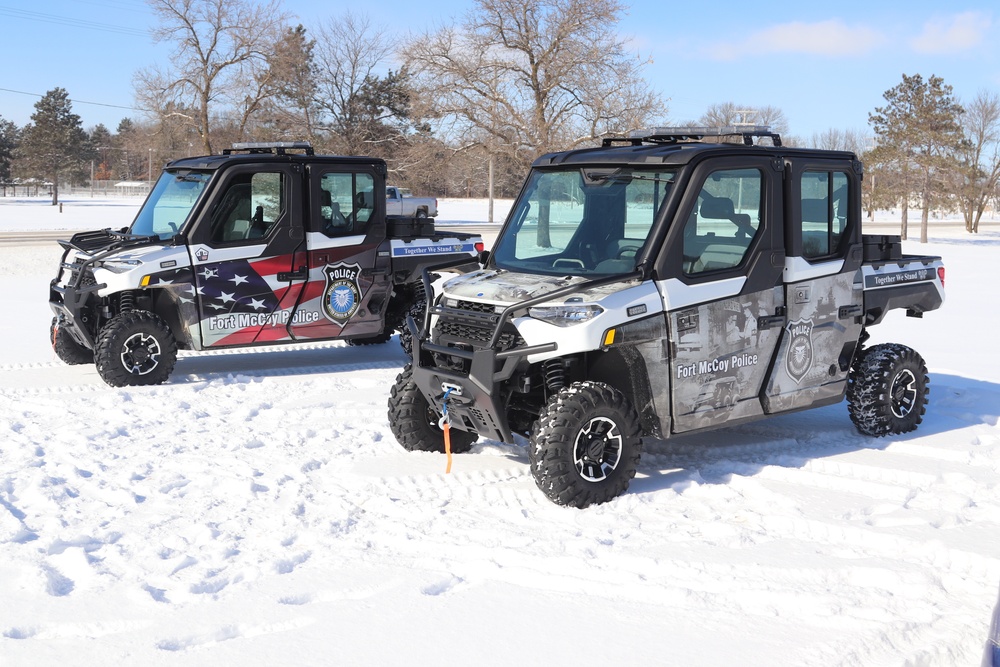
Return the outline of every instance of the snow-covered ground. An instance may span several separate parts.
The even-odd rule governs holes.
[[[59,255],[56,246],[0,247],[0,287],[6,311],[0,326],[0,665],[459,665],[979,665],[1000,580],[1000,300],[996,292],[1000,234],[994,226],[973,238],[954,226],[940,226],[927,246],[907,242],[906,252],[942,254],[947,266],[948,303],[919,321],[895,314],[872,331],[874,342],[896,340],[920,350],[931,370],[931,404],[924,423],[915,434],[876,440],[855,433],[843,404],[696,436],[646,444],[639,474],[625,496],[582,512],[554,506],[533,486],[524,448],[482,440],[445,475],[443,457],[403,452],[385,421],[387,392],[405,359],[397,344],[358,349],[332,344],[184,355],[168,385],[113,390],[102,383],[92,367],[62,366],[47,345],[47,287]],[[117,227],[128,223],[139,201],[77,201],[59,211],[43,204],[0,200],[0,230]],[[485,203],[441,201],[443,220],[485,221]]]

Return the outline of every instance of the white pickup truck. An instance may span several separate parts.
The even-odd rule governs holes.
[[[414,197],[408,189],[391,186],[386,186],[386,215],[393,216],[424,218],[437,216],[438,212],[436,198],[424,197]]]

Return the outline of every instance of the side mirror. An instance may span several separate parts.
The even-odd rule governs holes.
[[[478,261],[481,266],[485,267],[488,262],[490,258],[491,254],[489,250],[484,250],[479,253],[478,257]]]

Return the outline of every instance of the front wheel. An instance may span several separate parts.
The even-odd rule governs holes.
[[[897,344],[879,344],[863,351],[855,361],[851,369],[847,394],[849,414],[859,433],[877,437],[914,431],[921,422],[926,409],[929,379],[924,361],[917,352],[908,347]]]
[[[59,359],[69,365],[76,365],[94,363],[94,352],[90,349],[81,345],[68,333],[61,330],[58,318],[53,318],[50,327],[50,343]]]
[[[430,405],[412,378],[412,367],[408,363],[397,377],[388,401],[388,419],[391,430],[399,443],[409,451],[445,452],[444,432],[438,425],[440,415]],[[479,435],[455,428],[450,428],[451,452],[462,453],[469,451]]]
[[[162,383],[168,378],[176,363],[177,351],[176,342],[165,321],[154,313],[142,310],[136,310],[114,317],[102,328],[98,338],[95,356],[98,373],[107,384],[118,387],[127,386],[153,385]]]
[[[554,503],[581,508],[609,501],[625,492],[635,474],[641,454],[641,432],[638,414],[622,392],[607,384],[596,382],[578,382],[560,391],[551,398],[533,428],[529,448],[530,468],[537,485]]]
[[[412,358],[412,350],[413,336],[408,326],[407,316],[412,317],[419,331],[422,327],[426,308],[426,298],[421,295],[410,306],[403,320],[402,326],[400,327],[399,342],[405,353]]]

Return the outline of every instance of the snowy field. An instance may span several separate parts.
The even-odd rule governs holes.
[[[667,442],[647,442],[637,477],[626,496],[583,511],[556,507],[533,486],[524,448],[482,440],[445,475],[443,456],[405,453],[396,443],[385,420],[388,389],[406,359],[397,344],[356,349],[334,344],[182,355],[169,385],[115,390],[103,384],[92,367],[64,367],[47,345],[47,287],[59,256],[57,246],[0,247],[0,289],[6,309],[0,331],[0,665],[639,665],[980,665],[1000,579],[1000,299],[997,295],[1000,232],[995,224],[974,238],[955,226],[938,225],[929,244],[905,243],[906,252],[941,254],[947,265],[948,301],[919,321],[896,313],[872,331],[873,342],[896,341],[916,347],[931,368],[931,405],[922,427],[914,434],[876,440],[855,433],[843,404]],[[0,231],[116,227],[127,225],[140,202],[84,199],[66,203],[63,213],[38,201],[0,199]],[[441,200],[442,221],[485,221],[486,203]]]

